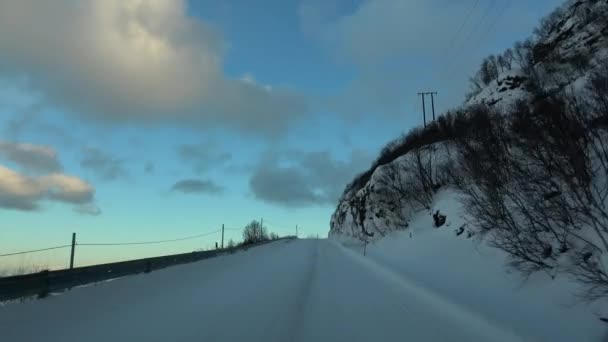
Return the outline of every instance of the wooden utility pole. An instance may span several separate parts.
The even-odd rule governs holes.
[[[422,100],[423,116],[424,127],[426,127],[426,115],[425,102],[425,98],[426,94],[431,96],[432,114],[433,121],[435,120],[435,116],[434,99],[434,95],[435,95],[439,94],[436,92],[419,92],[418,95],[422,96]]]
[[[74,267],[75,248],[76,244],[76,233],[73,233],[72,238],[71,250],[70,265],[70,269],[73,269]]]
[[[426,120],[425,103],[425,93],[423,93],[419,92],[418,95],[420,95],[422,98],[423,117],[424,128],[425,126],[426,128]]]
[[[298,238],[298,225],[296,225],[296,238]]]
[[[434,99],[434,95],[438,94],[436,93],[438,92],[432,92],[430,93],[431,97],[432,110],[433,120],[434,122],[435,120],[435,116]]]
[[[224,249],[224,224],[222,224],[222,229],[221,244],[221,249]]]

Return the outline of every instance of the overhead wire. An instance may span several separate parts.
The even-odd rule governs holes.
[[[461,43],[455,51],[456,52],[450,56],[452,57],[440,74],[442,76],[448,75],[448,73],[452,68],[457,59],[464,50],[466,45],[467,41],[470,41],[477,31],[481,28],[488,17],[494,8],[498,0],[492,0],[489,5],[483,13],[481,17],[477,22],[469,33]]]
[[[496,15],[486,30],[485,29],[477,42],[470,51],[477,51],[490,35],[494,30],[497,26],[497,24],[501,21],[504,14],[510,7],[512,3],[511,0],[505,0],[503,7],[498,10]],[[457,69],[455,68],[446,76],[451,77]]]
[[[137,245],[155,244],[173,242],[188,240],[202,237],[207,236],[221,232],[221,229],[215,231],[197,235],[182,238],[163,240],[152,241],[136,242],[129,242],[107,243],[77,243],[78,246],[114,246]]]
[[[484,31],[480,40],[479,39],[477,46],[472,50],[477,50],[481,45],[494,30],[504,15],[510,7],[512,3],[511,0],[505,0],[505,2],[503,8],[498,11],[497,15],[493,21],[488,29]]]
[[[479,4],[480,0],[475,0],[474,4],[473,5],[469,10],[465,16],[465,18],[462,23],[453,35],[451,40],[448,41],[448,47],[447,47],[445,52],[447,53],[451,48],[454,42],[456,42],[458,37],[468,22],[472,15],[475,10]]]
[[[75,243],[75,246],[119,246],[142,245],[157,244],[175,242],[189,240],[203,237],[208,236],[219,233],[223,230],[219,229],[214,231],[187,237],[172,239],[149,241],[118,242],[100,243]],[[0,253],[0,257],[4,257],[27,254],[39,252],[59,249],[68,248],[72,246],[71,244],[67,245],[64,245],[23,251],[1,254]],[[236,228],[224,227],[225,230],[239,231],[244,228]],[[275,227],[274,225],[271,226]]]
[[[71,245],[61,245],[63,246],[58,246],[45,248],[32,250],[17,252],[4,254],[0,254],[0,257],[6,257],[10,256],[26,254],[40,252],[44,251],[53,250],[71,247]]]

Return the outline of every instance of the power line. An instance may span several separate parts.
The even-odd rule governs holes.
[[[62,246],[58,246],[40,249],[24,251],[12,253],[5,254],[1,254],[0,257],[4,257],[32,253],[44,251],[59,249],[70,247],[72,246],[70,245],[64,245]]]
[[[450,50],[453,44],[457,39],[459,35],[462,31],[468,22],[472,15],[474,11],[477,7],[479,3],[479,0],[475,0],[475,2],[466,15],[464,20],[453,36],[451,40],[448,41],[448,47],[445,52],[446,54]]]
[[[506,0],[503,8],[499,10],[497,15],[492,23],[488,29],[484,31],[480,40],[479,39],[477,46],[472,50],[477,50],[481,45],[493,31],[498,23],[502,18],[504,14],[509,8],[512,4],[510,0]]]
[[[494,8],[496,4],[497,0],[493,0],[490,4],[486,9],[480,18],[466,37],[461,43],[459,47],[453,55],[446,67],[441,74],[444,75],[448,74],[453,65],[457,58],[462,52],[466,46],[466,42],[469,41],[483,24]]]
[[[77,246],[115,246],[134,245],[138,245],[155,244],[180,241],[188,240],[202,237],[207,236],[221,232],[221,229],[215,231],[203,234],[187,237],[175,239],[163,240],[154,241],[138,242],[132,242],[110,243],[78,243]]]
[[[509,9],[512,4],[510,0],[506,0],[503,7],[498,10],[497,14],[491,22],[487,29],[483,32],[476,44],[468,51],[474,52],[478,50],[482,46],[483,42],[487,39],[494,30],[502,18],[505,12]],[[448,77],[452,77],[454,73],[455,73],[457,69],[452,69],[448,76]]]
[[[180,238],[172,239],[151,241],[131,242],[102,243],[76,243],[75,246],[118,246],[139,245],[156,244],[174,242],[189,240],[207,236],[222,232],[221,228],[218,230],[202,234]],[[72,245],[64,245],[60,246],[57,246],[39,249],[23,251],[11,253],[4,254],[0,254],[0,257],[5,257],[39,252],[60,249],[65,248],[72,247]],[[243,228],[224,228],[227,230],[239,231]]]

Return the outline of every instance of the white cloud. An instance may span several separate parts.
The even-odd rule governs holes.
[[[44,200],[54,201],[77,205],[88,204],[92,202],[95,190],[90,184],[76,177],[58,173],[37,177],[32,177],[19,173],[0,164],[0,207],[11,209],[24,210],[36,210],[40,208],[40,202]]]
[[[188,16],[185,0],[92,0],[74,1],[0,0],[0,71],[5,75],[21,74],[26,76],[32,88],[38,90],[54,104],[65,107],[80,115],[105,120],[124,120],[139,121],[174,120],[184,123],[205,125],[216,124],[250,130],[276,133],[285,127],[293,116],[301,115],[305,109],[303,99],[289,90],[274,88],[270,90],[253,82],[243,82],[225,77],[222,68],[224,45],[221,35],[203,22]]]

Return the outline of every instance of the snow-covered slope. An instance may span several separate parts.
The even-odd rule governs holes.
[[[605,63],[608,59],[608,0],[568,0],[540,25],[545,29],[539,29],[535,39],[531,41],[530,57],[533,61],[529,69],[525,71],[513,60],[511,70],[499,71],[498,76],[476,94],[471,96],[459,109],[465,110],[479,104],[485,104],[499,111],[505,111],[519,101],[533,101],[534,97],[531,92],[531,88],[542,88],[542,92],[549,93],[572,86],[576,89],[583,86],[590,70],[599,63]],[[387,199],[378,180],[386,176],[388,170],[402,167],[404,159],[412,158],[406,155],[382,165],[375,165],[357,180],[356,184],[348,189],[340,200],[330,222],[330,236],[343,235],[372,238],[379,238],[394,230],[404,228],[411,210],[396,206]],[[449,150],[449,146],[434,146],[425,149]],[[445,164],[450,161],[444,158],[438,165]],[[366,232],[375,234],[371,237]]]
[[[516,66],[494,64],[493,69],[482,66],[474,81],[485,86],[479,89],[458,109],[388,145],[370,170],[361,174],[347,187],[331,219],[330,237],[357,248],[367,241],[369,255],[376,261],[465,306],[495,322],[507,322],[518,335],[541,341],[600,341],[604,327],[598,318],[607,314],[598,309],[607,302],[600,300],[586,306],[575,293],[584,294],[589,301],[604,297],[607,292],[593,291],[606,288],[607,248],[604,242],[606,197],[586,196],[588,202],[563,199],[573,191],[604,188],[593,183],[605,184],[605,171],[592,165],[601,158],[587,150],[602,151],[606,141],[606,107],[591,105],[596,97],[604,106],[608,73],[608,0],[579,0],[568,1],[542,23],[533,40],[525,43],[519,52],[522,58]],[[581,174],[571,173],[559,180],[553,175],[567,167],[555,161],[570,161]],[[435,229],[432,215],[439,213],[447,216],[447,225]],[[547,209],[556,199],[563,201],[549,216]],[[577,183],[574,187],[556,190],[562,181]],[[604,229],[589,235],[590,221]],[[565,235],[550,235],[557,226],[564,227]],[[462,199],[448,189],[459,189],[468,196]],[[576,142],[581,148],[567,156]],[[543,182],[552,183],[548,188],[535,187]],[[530,275],[526,282],[516,269]],[[470,216],[465,216],[463,201],[467,203]],[[483,240],[476,232],[487,232]],[[565,120],[567,114],[578,119]],[[564,145],[550,145],[558,141]]]
[[[600,341],[606,336],[606,326],[595,316],[602,312],[602,303],[596,303],[591,306],[581,303],[575,295],[580,289],[565,276],[559,275],[553,280],[547,273],[536,273],[526,280],[516,272],[508,272],[505,267],[506,255],[499,250],[488,246],[475,236],[470,236],[459,195],[451,191],[440,191],[430,209],[412,216],[408,230],[394,232],[385,238],[373,241],[367,245],[367,256],[380,267],[385,267],[436,295],[482,316],[489,322],[506,327],[515,335],[527,341]],[[361,241],[336,235],[335,239],[361,254],[364,248]],[[430,212],[438,210],[447,215],[446,225],[435,229]],[[461,227],[465,229],[458,235]]]
[[[493,81],[478,94],[474,96],[465,103],[464,107],[466,107],[477,104],[486,104],[501,110],[507,109],[517,101],[527,99],[530,95],[525,89],[525,85],[529,78],[521,69],[514,69],[500,73],[497,79]]]
[[[416,166],[418,156],[425,163],[431,163],[435,171],[435,178],[443,179],[443,172],[452,160],[452,153],[450,143],[437,143],[432,145],[421,148],[419,153],[408,153],[385,165],[381,165],[375,170],[370,179],[361,189],[345,194],[331,219],[331,227],[330,236],[337,236],[344,235],[362,239],[373,234],[373,238],[380,238],[397,229],[404,229],[408,227],[410,218],[417,212],[425,208],[426,204],[423,198],[416,198],[419,185],[417,181]]]
[[[588,64],[594,64],[605,58],[607,54],[608,26],[608,2],[604,0],[569,0],[556,9],[554,13],[543,21],[544,30],[540,29],[533,46],[531,58],[532,68],[526,72],[522,70],[521,65],[512,60],[512,70],[500,70],[497,78],[479,92],[465,102],[464,107],[481,103],[501,109],[506,109],[519,100],[530,100],[530,94],[527,88],[531,86],[530,82],[537,78],[543,78],[543,84],[538,84],[547,92],[559,90],[575,84],[586,75]],[[593,56],[588,62],[584,62],[587,56]]]

